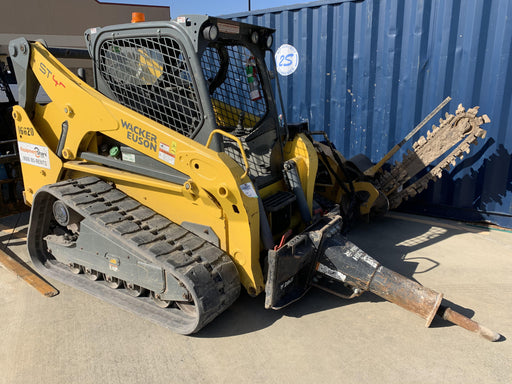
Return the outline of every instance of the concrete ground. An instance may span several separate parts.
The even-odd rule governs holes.
[[[444,294],[446,299],[456,304],[453,308],[502,334],[501,341],[492,343],[440,319],[435,320],[430,328],[424,328],[424,320],[369,293],[350,302],[313,288],[305,298],[286,309],[279,311],[264,310],[264,297],[252,299],[244,295],[228,310],[195,336],[181,336],[58,282],[50,281],[61,291],[57,297],[46,298],[0,265],[0,383],[168,383],[434,383],[453,382],[476,383],[512,383],[512,233],[469,226],[454,222],[395,213],[368,224],[361,224],[350,233],[350,239],[385,265]],[[26,234],[27,215],[19,215],[0,219],[0,241],[22,260],[28,260],[23,238]]]

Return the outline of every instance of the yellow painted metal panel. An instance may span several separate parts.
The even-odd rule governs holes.
[[[179,194],[177,186],[159,185],[159,181],[151,181],[135,175],[129,177],[119,171],[76,163],[67,163],[65,167],[74,172],[66,172],[66,176],[90,173],[97,174],[107,180],[115,180],[119,187],[136,199],[177,223],[187,221],[209,226],[215,230],[220,239],[222,247],[233,259],[238,268],[242,283],[251,295],[259,294],[264,288],[263,276],[259,261],[260,250],[259,237],[259,210],[257,198],[245,190],[253,188],[252,183],[241,167],[226,154],[216,152],[109,99],[86,84],[68,70],[39,43],[33,43],[31,47],[31,66],[38,80],[52,101],[45,107],[37,106],[34,121],[39,132],[39,143],[44,144],[43,136],[51,144],[50,153],[58,160],[52,168],[51,182],[32,171],[30,178],[34,191],[43,185],[57,181],[63,165],[54,154],[63,122],[67,121],[69,128],[62,156],[69,161],[75,160],[81,151],[91,150],[90,144],[99,132],[177,170],[190,176],[189,185],[198,197],[195,201],[183,185]],[[159,156],[162,145],[172,149],[172,156]]]

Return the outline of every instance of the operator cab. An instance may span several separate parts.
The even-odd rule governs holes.
[[[249,164],[249,174],[258,188],[271,184],[282,177],[280,167],[282,156],[277,134],[279,126],[275,101],[271,89],[271,83],[265,63],[265,53],[272,44],[272,29],[205,16],[181,16],[169,22],[145,22],[90,29],[85,33],[89,51],[95,62],[94,75],[96,88],[108,97],[179,133],[203,144],[207,142],[213,130],[219,129],[240,139]],[[215,150],[224,152],[245,168],[239,145],[227,135],[215,134],[211,146]]]

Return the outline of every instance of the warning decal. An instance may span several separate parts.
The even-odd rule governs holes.
[[[50,165],[49,152],[48,147],[18,141],[18,146],[19,150],[20,160],[23,163],[50,169]]]
[[[159,152],[158,157],[162,160],[172,165],[176,164],[175,163],[176,151],[176,146],[177,146],[175,142],[172,142],[171,146],[168,145],[160,141],[159,146]]]

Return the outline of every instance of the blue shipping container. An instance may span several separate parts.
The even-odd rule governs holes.
[[[284,44],[291,44],[298,50],[299,64],[294,74],[279,77],[288,121],[309,120],[311,130],[325,130],[346,158],[363,153],[376,162],[446,97],[451,96],[453,100],[444,110],[453,113],[460,102],[468,108],[479,104],[481,113],[489,116],[492,122],[483,126],[488,133],[464,160],[444,174],[443,178],[405,205],[406,209],[439,216],[474,221],[487,220],[502,226],[512,227],[512,133],[511,129],[512,69],[512,0],[375,0],[347,1],[321,1],[226,16],[240,21],[275,28],[274,51]],[[426,134],[427,126],[420,133]],[[400,160],[401,155],[392,160]]]

